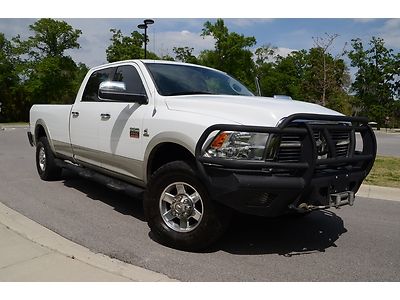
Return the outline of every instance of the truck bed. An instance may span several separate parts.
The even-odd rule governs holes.
[[[72,105],[33,105],[30,112],[30,130],[33,135],[36,125],[42,123],[46,124],[46,128],[53,141],[65,143],[70,145],[69,126],[69,119],[72,107]]]

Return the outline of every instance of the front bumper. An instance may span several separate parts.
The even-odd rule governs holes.
[[[355,194],[372,167],[376,154],[376,141],[374,133],[367,123],[367,119],[363,118],[306,114],[296,114],[288,117],[277,127],[260,127],[222,124],[209,127],[202,135],[196,147],[196,157],[198,168],[203,179],[210,193],[215,200],[239,211],[251,214],[272,217],[284,214],[291,209],[314,209],[352,204]],[[260,161],[231,160],[227,159],[204,157],[205,150],[210,140],[211,132],[230,131],[256,132],[269,133],[271,138],[280,139],[284,136],[296,136],[301,143],[298,160],[294,162],[282,162],[276,157]],[[329,131],[345,132],[352,137],[348,153],[341,157],[330,137]],[[326,159],[317,159],[318,152],[315,134],[317,130],[324,132],[327,141],[328,153]],[[363,146],[361,151],[355,151],[355,136],[357,132],[361,135]]]

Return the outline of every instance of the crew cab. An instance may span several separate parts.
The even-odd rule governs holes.
[[[154,237],[163,244],[184,250],[198,250],[207,247],[221,236],[231,220],[233,210],[255,215],[274,217],[290,213],[307,213],[313,210],[352,205],[357,191],[373,165],[376,153],[376,140],[366,118],[346,116],[316,104],[255,96],[241,83],[223,72],[203,66],[173,62],[145,60],[128,60],[104,65],[91,69],[83,80],[73,105],[33,105],[30,111],[30,128],[28,135],[31,145],[36,147],[36,163],[39,176],[44,180],[59,180],[63,168],[74,170],[82,176],[95,179],[111,188],[143,194],[145,216]],[[356,135],[360,135],[361,143],[357,143]]]

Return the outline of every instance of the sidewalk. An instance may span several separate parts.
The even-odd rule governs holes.
[[[126,281],[143,281],[147,282],[164,281],[175,281],[164,275],[113,259],[101,254],[95,254],[88,249],[64,238],[0,203],[0,281],[53,281],[70,281],[74,282],[85,281],[94,281],[98,282],[105,281],[119,282]]]

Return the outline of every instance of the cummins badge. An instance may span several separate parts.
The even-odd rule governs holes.
[[[139,128],[130,128],[130,138],[139,138]]]

